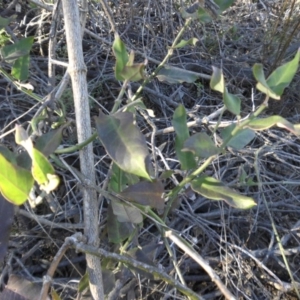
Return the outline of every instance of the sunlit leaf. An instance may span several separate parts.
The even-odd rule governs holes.
[[[82,277],[79,282],[78,287],[78,291],[79,293],[83,293],[88,287],[89,289],[89,276],[87,272]]]
[[[171,84],[184,83],[182,82],[193,83],[200,77],[194,73],[190,72],[187,70],[176,68],[175,70],[173,67],[169,66],[163,66],[158,73],[157,77],[160,81],[165,82],[167,82]]]
[[[243,129],[233,136],[231,138],[227,145],[228,146],[233,148],[236,150],[240,150],[242,149],[254,139],[256,135],[254,131],[247,128]],[[221,133],[223,140],[227,140],[230,137],[233,130],[236,126],[235,124],[231,124],[222,130]]]
[[[27,135],[26,131],[20,126],[16,126],[16,142],[24,147],[27,151],[32,161],[31,171],[34,178],[40,186],[40,188],[48,193],[55,189],[59,183],[59,178],[54,172],[54,168],[48,160],[45,155],[35,148],[34,148],[33,144],[31,140]]]
[[[121,112],[111,116],[102,114],[101,112],[99,117],[95,117],[97,132],[102,143],[111,159],[123,170],[141,177],[151,180],[146,168],[146,161],[148,157],[148,151],[146,141],[137,126],[133,124],[133,114],[129,112]]]
[[[188,152],[182,152],[185,140],[189,138],[189,131],[187,125],[186,111],[183,105],[179,105],[175,111],[173,117],[172,124],[174,128],[176,134],[175,143],[175,148],[177,157],[179,160],[181,164],[181,169],[184,170],[188,170],[196,167],[196,162],[193,154]]]
[[[55,290],[53,287],[51,290],[51,294],[52,300],[61,300],[61,298]]]
[[[241,100],[235,95],[232,94],[227,91],[227,88],[224,89],[223,100],[227,110],[231,112],[232,114],[236,115],[240,115],[241,104]]]
[[[253,198],[242,195],[229,188],[219,181],[212,177],[207,176],[203,176],[195,179],[191,182],[191,186],[194,191],[209,199],[214,200],[223,200],[233,207],[241,209],[248,209],[254,207],[256,204]]]
[[[1,153],[0,155],[0,190],[2,194],[7,200],[16,205],[21,205],[26,201],[33,186],[34,181],[32,175],[28,170],[24,169],[12,164],[8,161],[5,158]]]
[[[254,64],[253,69],[252,67],[254,77],[258,82],[256,86],[258,90],[259,90],[270,97],[271,98],[278,100],[280,99],[280,96],[275,93],[269,86],[265,78],[265,77],[262,64]]]
[[[299,124],[294,125],[287,120],[280,116],[277,115],[265,118],[257,118],[251,121],[247,126],[252,129],[255,130],[265,130],[270,128],[274,126],[276,126],[280,128],[283,128],[291,132],[296,135],[300,135],[300,131]]]
[[[154,208],[160,210],[164,209],[164,200],[162,197],[164,190],[162,183],[159,181],[150,182],[146,181],[142,181],[132,185],[131,185],[120,193],[120,195],[129,201]]]
[[[181,40],[177,45],[176,44],[174,48],[177,49],[185,47],[187,45],[191,45],[195,46],[198,41],[198,39],[194,38],[192,38],[188,40],[183,40],[185,39]]]
[[[144,73],[145,65],[142,63],[138,64],[134,64],[130,66],[124,66],[123,70],[119,73],[122,78],[122,80],[129,80],[135,82],[145,78],[145,71]]]
[[[211,138],[205,133],[196,133],[186,140],[184,144],[184,147],[183,151],[189,151],[193,152],[196,156],[203,158],[206,158],[217,154],[220,152],[219,148],[215,145]]]
[[[276,94],[281,96],[283,93],[285,88],[289,86],[289,85],[293,79],[298,69],[300,57],[300,47],[294,58],[290,61],[279,67],[275,70],[272,73],[267,79],[267,83],[271,90],[275,92]]]
[[[124,43],[123,42],[120,38],[118,34],[115,34],[115,39],[113,45],[113,51],[116,58],[115,71],[115,76],[117,80],[124,80],[123,76],[121,74],[128,61],[129,57]]]
[[[221,69],[218,68],[213,66],[212,68],[213,70],[212,76],[210,82],[210,87],[211,89],[219,92],[223,94],[225,89],[225,83],[223,74]]]

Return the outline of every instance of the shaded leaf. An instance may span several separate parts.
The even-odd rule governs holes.
[[[224,11],[232,5],[235,1],[236,0],[213,0],[219,7],[219,11],[220,13]]]
[[[185,47],[187,45],[193,45],[195,46],[198,41],[198,39],[194,38],[192,38],[188,40],[183,40],[185,39],[181,40],[177,45],[176,44],[174,48],[177,49]]]
[[[107,229],[109,241],[113,243],[117,244],[121,243],[129,237],[132,232],[133,228],[131,222],[122,222],[122,223],[117,219],[115,213],[114,215],[112,205],[110,202],[108,208],[107,225]]]
[[[156,209],[160,210],[164,209],[164,200],[162,197],[164,190],[162,183],[159,181],[150,182],[146,181],[142,181],[130,186],[121,192],[120,195],[126,199],[126,200],[134,202],[142,205],[149,206]]]
[[[5,18],[2,18],[0,15],[0,30],[4,28],[9,24],[10,20]]]
[[[99,117],[95,117],[97,131],[102,144],[113,161],[123,170],[141,177],[151,180],[146,168],[146,161],[148,157],[148,150],[145,138],[140,132],[137,126],[133,124],[133,114],[129,112],[121,112],[109,117],[101,112]]]
[[[113,212],[116,216],[119,222],[130,222],[134,224],[138,224],[142,222],[143,220],[143,216],[139,209],[138,208],[121,203],[120,201],[114,200],[115,201],[111,201]]]
[[[221,69],[218,68],[213,66],[212,68],[213,70],[212,76],[210,82],[210,87],[211,89],[219,92],[223,94],[225,89],[225,83],[223,74]]]
[[[157,77],[160,81],[165,82],[167,82],[171,84],[184,83],[182,82],[193,83],[200,77],[198,76],[192,72],[190,72],[187,70],[176,68],[177,69],[170,67],[172,66],[163,66],[159,71]]]
[[[191,182],[191,186],[194,191],[209,199],[214,200],[223,200],[233,207],[241,209],[247,209],[251,208],[256,205],[256,204],[253,198],[242,195],[229,188],[219,181],[212,177],[206,176],[202,176],[196,179]]]
[[[5,159],[9,162],[13,164],[17,164],[17,160],[15,154],[8,149],[8,148],[3,145],[0,144],[0,154],[2,154]]]
[[[0,231],[0,264],[1,264],[5,256],[7,251],[9,235],[11,226],[13,222],[14,216],[14,208],[13,204],[9,202],[0,194],[0,218],[1,222]]]
[[[23,81],[27,79],[29,75],[29,67],[30,59],[29,55],[24,55],[16,60],[12,68],[11,74],[17,79],[21,81]]]
[[[251,121],[247,126],[248,127],[254,130],[265,130],[270,128],[276,125],[277,127],[286,129],[296,135],[300,135],[300,128],[298,123],[294,125],[284,118],[280,116],[277,115],[266,118],[257,118]]]
[[[220,152],[219,148],[215,145],[211,138],[205,133],[196,133],[186,140],[184,144],[184,148],[183,151],[190,151],[192,152],[199,157],[204,158],[206,158],[217,154]]]
[[[30,192],[33,186],[34,181],[32,175],[28,170],[24,169],[12,164],[8,161],[5,158],[1,153],[0,155],[0,190],[2,194],[7,200],[16,205],[20,205],[24,203],[27,199]]]
[[[236,115],[240,115],[241,101],[237,96],[229,93],[226,88],[224,89],[223,100],[227,110],[231,112],[232,114]]]
[[[35,148],[41,152],[47,157],[51,154],[60,146],[62,139],[62,134],[65,127],[66,126],[62,126],[54,130],[50,131],[45,134],[44,134],[37,139],[35,144]]]
[[[14,61],[23,56],[28,55],[31,49],[34,39],[34,37],[28,37],[22,39],[14,44],[5,46],[0,49],[1,54],[4,60],[10,63],[14,62]]]
[[[0,299],[10,300],[40,300],[41,285],[37,283],[28,280],[23,277],[15,275],[10,275],[9,279],[4,291],[0,294]],[[8,290],[8,294],[4,294],[7,292]],[[48,296],[46,300],[49,300]]]
[[[254,131],[247,128],[243,129],[236,134],[236,135],[231,138],[227,145],[228,146],[233,148],[237,150],[241,150],[242,149],[254,139],[256,135]],[[230,137],[232,132],[235,128],[236,126],[235,124],[231,124],[222,130],[221,133],[222,138],[225,140]]]
[[[179,105],[175,111],[173,117],[172,124],[176,133],[175,144],[176,155],[180,162],[182,171],[183,170],[189,170],[196,167],[196,162],[193,154],[188,152],[184,152],[182,151],[184,144],[185,140],[186,140],[190,137],[189,131],[187,125],[186,111],[183,105]]]
[[[114,272],[110,270],[104,269],[103,271],[102,269],[102,274],[103,284],[104,294],[106,295],[112,291],[115,286],[115,276]]]

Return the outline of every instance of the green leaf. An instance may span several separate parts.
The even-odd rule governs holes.
[[[34,39],[34,37],[28,37],[23,39],[22,39],[14,44],[5,46],[1,49],[0,50],[1,54],[3,57],[3,59],[9,63],[11,63],[23,56],[24,56],[28,55],[31,49]]]
[[[5,18],[2,18],[0,15],[0,30],[4,28],[9,24],[10,20]]]
[[[121,80],[129,80],[135,82],[140,80],[145,79],[145,71],[144,73],[145,65],[142,63],[138,64],[134,64],[130,66],[124,66],[123,70],[119,73],[122,78],[124,78]]]
[[[24,169],[12,164],[8,161],[6,159],[1,153],[0,155],[0,190],[3,196],[10,202],[16,205],[21,205],[26,201],[33,186],[34,181],[32,175],[28,170]]]
[[[29,55],[25,55],[15,60],[14,64],[12,68],[11,74],[17,79],[21,81],[23,81],[27,79],[29,75],[29,65],[30,59]]]
[[[35,149],[31,140],[28,136],[25,130],[20,126],[16,125],[16,142],[24,147],[27,151],[32,161],[31,171],[34,178],[40,186],[40,188],[48,193],[57,188],[59,181],[59,177],[54,174],[54,170],[52,166],[48,160],[39,150]]]
[[[185,82],[190,83],[194,83],[199,77],[199,76],[190,71],[178,68],[174,68],[170,66],[163,66],[159,71],[157,77],[159,81],[166,82],[173,84],[181,83]]]
[[[188,40],[184,40],[184,39],[180,41],[177,45],[175,45],[174,49],[177,49],[185,47],[187,45],[191,45],[195,46],[198,41],[198,39],[194,38],[192,38]]]
[[[219,92],[223,94],[225,89],[225,83],[223,74],[221,69],[218,68],[213,66],[212,68],[213,70],[212,76],[210,82],[210,87],[211,89]]]
[[[282,117],[277,115],[266,118],[257,118],[251,121],[247,126],[248,127],[252,129],[257,131],[261,130],[265,130],[270,128],[276,125],[277,127],[286,129],[296,135],[300,135],[300,131],[299,124],[294,125]]]
[[[180,11],[183,18],[186,19],[190,18],[194,20],[198,20],[201,22],[208,22],[212,20],[212,19],[208,13],[201,7],[199,2],[195,2],[194,4],[185,9],[182,8]]]
[[[176,154],[181,164],[181,169],[184,170],[189,170],[196,167],[196,162],[194,157],[192,153],[186,152],[182,152],[185,140],[189,138],[189,131],[187,125],[186,111],[183,105],[179,105],[175,111],[173,117],[172,124],[176,133],[175,144],[175,146]]]
[[[148,150],[145,138],[140,132],[137,126],[133,124],[133,114],[129,112],[121,112],[111,116],[105,115],[101,112],[99,117],[95,117],[96,126],[99,137],[108,154],[111,158],[120,168],[126,172],[151,180],[146,168],[146,161],[148,158]]]
[[[37,139],[35,144],[35,148],[41,152],[47,157],[55,151],[61,143],[62,139],[62,134],[65,127],[66,126],[62,126],[54,130],[50,131],[45,134],[44,134]]]
[[[53,287],[51,290],[51,294],[52,300],[61,300],[60,296],[58,294]]]
[[[254,131],[247,128],[243,129],[236,134],[236,135],[231,138],[227,145],[228,146],[233,148],[237,150],[241,150],[242,149],[254,139],[256,135]],[[235,124],[231,124],[225,128],[221,131],[221,135],[224,140],[226,140],[230,137],[232,132],[235,128],[236,126]]]
[[[151,207],[160,210],[164,210],[164,200],[162,196],[164,189],[163,184],[159,181],[149,182],[145,181],[141,181],[133,185],[131,185],[119,194],[128,201]]]
[[[220,13],[224,11],[232,5],[235,1],[236,0],[213,0],[219,7],[219,11]]]
[[[232,114],[236,115],[240,115],[241,104],[241,100],[236,96],[232,94],[230,94],[227,90],[227,88],[224,89],[223,100],[227,110],[231,112]]]
[[[116,200],[111,201],[111,202],[114,215],[117,216],[118,221],[123,223],[125,222],[129,222],[135,224],[140,224],[143,220],[143,216],[139,209],[133,206],[130,206],[121,202],[117,200]]]
[[[289,85],[293,79],[297,71],[299,65],[300,55],[300,48],[299,48],[294,58],[290,61],[279,67],[274,71],[272,73],[267,79],[267,83],[271,90],[275,92],[276,94],[281,96],[283,93],[285,88],[289,86]]]
[[[262,64],[254,64],[253,69],[252,67],[254,77],[258,82],[256,86],[258,90],[272,98],[278,100],[280,99],[280,96],[275,93],[268,85],[267,81],[266,81],[264,73]]]
[[[205,133],[198,133],[193,135],[185,141],[183,151],[190,151],[194,153],[196,155],[201,158],[207,158],[214,155],[218,154],[220,152],[219,148],[215,145],[211,138]]]
[[[80,280],[78,286],[78,291],[79,293],[83,293],[88,287],[89,289],[89,276],[87,272],[86,272],[82,278]]]
[[[229,188],[219,181],[212,177],[207,176],[203,176],[195,179],[191,182],[191,186],[194,191],[209,199],[214,200],[223,200],[230,205],[236,208],[243,209],[248,209],[254,207],[256,204],[253,198],[242,195]]]
[[[115,76],[117,80],[119,80],[123,81],[124,79],[121,73],[126,65],[129,59],[128,53],[127,53],[125,45],[121,39],[120,38],[118,34],[115,34],[115,39],[113,45],[113,51],[116,58],[115,71]]]
[[[6,147],[5,146],[0,144],[0,154],[2,154],[5,159],[9,162],[16,165],[17,163],[16,155],[12,152]]]
[[[121,243],[125,240],[131,235],[133,228],[132,223],[130,222],[121,222],[117,220],[115,213],[114,215],[112,205],[110,202],[108,206],[107,225],[107,229],[108,237],[109,241],[116,244],[120,244]]]

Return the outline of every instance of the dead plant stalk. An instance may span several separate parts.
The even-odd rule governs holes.
[[[73,90],[78,141],[80,143],[86,140],[91,136],[90,113],[86,75],[87,70],[84,62],[83,55],[81,35],[81,29],[78,5],[76,0],[64,0],[62,1],[65,24],[69,62],[69,66],[68,70],[71,77]],[[99,246],[98,221],[98,203],[96,191],[87,187],[82,187],[84,211],[84,232],[87,238],[87,244],[95,246]],[[103,287],[100,260],[93,255],[86,254],[87,267],[90,283],[90,288],[93,298],[99,300],[104,299]],[[93,185],[95,184],[94,158],[92,144],[88,144],[86,147],[80,150],[80,165],[81,171],[85,179]],[[87,1],[82,1],[82,8]]]

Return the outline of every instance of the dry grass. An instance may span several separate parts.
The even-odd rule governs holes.
[[[242,151],[230,151],[218,157],[205,172],[257,200],[257,208],[247,211],[232,209],[222,202],[213,202],[196,195],[181,194],[180,203],[168,218],[168,225],[193,244],[196,251],[206,259],[237,299],[297,299],[290,283],[290,279],[280,253],[265,203],[265,199],[277,229],[295,280],[300,285],[299,258],[300,248],[299,230],[300,210],[300,146],[298,138],[280,129],[271,129],[257,134],[256,139]],[[284,6],[285,1],[238,1],[218,19],[205,25],[194,22],[183,38],[197,37],[200,42],[194,47],[186,47],[175,52],[169,63],[178,67],[210,75],[212,65],[223,67],[229,89],[243,100],[243,117],[262,102],[261,96],[255,89],[251,68],[255,62],[263,62],[267,72],[293,55],[299,46],[299,4],[289,16],[290,4]],[[56,168],[62,180],[61,187],[34,211],[26,204],[17,216],[10,240],[11,267],[8,273],[17,273],[35,281],[41,281],[53,257],[65,238],[83,227],[80,188],[75,178],[67,171]],[[143,61],[146,56],[149,62],[148,69],[149,74],[164,57],[176,34],[183,24],[179,11],[179,1],[164,0],[110,1],[109,3],[117,29],[128,49],[133,49],[137,54],[137,60]],[[178,172],[174,179],[165,184],[170,190],[181,177],[174,149],[174,134],[162,132],[171,125],[171,118],[177,104],[182,103],[189,112],[189,121],[211,115],[223,105],[219,95],[211,91],[207,80],[201,79],[195,84],[170,85],[154,80],[143,90],[142,98],[146,106],[153,109],[156,116],[152,119],[158,130],[155,141],[158,152],[159,171],[169,168]],[[107,18],[97,1],[90,1],[87,28],[83,43],[92,106],[92,114],[97,114],[98,109],[110,110],[122,87],[114,78],[113,68],[115,60],[112,53],[113,34]],[[35,88],[36,93],[42,96],[48,94],[47,77],[47,44],[52,14],[38,9],[29,11],[27,7],[17,18],[24,21],[22,26],[15,23],[14,34],[38,34],[43,42],[34,46],[31,58],[30,82]],[[17,123],[26,124],[33,116],[36,110],[30,110],[36,103],[18,91],[4,79],[0,77],[0,135],[9,130]],[[123,300],[128,295],[133,299],[185,299],[179,292],[163,282],[154,281],[143,275],[136,277],[129,273],[123,283]],[[206,299],[224,299],[215,285],[200,267],[184,253],[172,246],[173,251],[188,287]],[[69,251],[60,265],[53,282],[62,299],[76,299],[77,282],[85,272],[84,255]],[[150,220],[146,220],[133,245],[157,245],[157,250],[153,258],[155,265],[161,265],[167,273],[176,277],[171,260],[160,240],[160,233]],[[285,93],[281,101],[272,101],[266,115],[280,114],[295,124],[300,122],[299,90],[300,78],[299,72],[292,85]],[[104,183],[109,171],[110,161],[101,148],[95,145],[97,179],[99,186]],[[101,209],[102,248],[116,252],[115,246],[107,241],[107,206],[104,200]],[[57,59],[67,61],[64,30],[61,22],[58,27]],[[66,90],[63,99],[70,119],[74,118],[70,90]],[[78,167],[78,154],[60,155],[70,165]],[[76,141],[74,129],[70,127],[64,141],[65,146],[72,144]],[[152,129],[141,115],[138,120],[141,129],[148,137]],[[7,135],[0,142],[17,151],[12,135]],[[56,85],[66,69],[56,67]],[[205,127],[200,125],[190,128],[192,132],[207,131]],[[243,171],[247,179],[253,180],[253,185],[248,185],[240,179]],[[223,121],[232,121],[232,115],[223,116]],[[48,203],[54,203],[57,208],[54,213]],[[43,17],[43,26],[38,29],[38,22]],[[131,84],[133,92],[138,88],[139,84]]]

